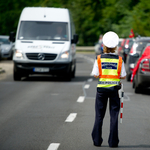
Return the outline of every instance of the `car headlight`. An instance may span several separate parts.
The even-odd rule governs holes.
[[[5,50],[9,50],[11,48],[7,47],[6,46]]]
[[[21,51],[17,50],[15,52],[15,57],[18,58],[23,59],[23,53]]]

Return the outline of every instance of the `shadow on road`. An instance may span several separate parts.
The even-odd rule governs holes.
[[[150,95],[150,88],[146,88],[148,89],[144,89],[141,94],[148,95]]]
[[[140,89],[142,90],[138,93],[137,94],[150,95],[150,88],[142,88],[144,89]]]
[[[118,149],[122,148],[121,149],[123,148],[125,149],[138,148],[142,149],[146,148],[150,148],[150,145],[146,145],[143,144],[139,145],[120,145],[119,144]],[[101,147],[103,148],[104,147],[108,147],[108,145],[102,145]]]
[[[142,148],[142,149],[146,148],[150,148],[150,145],[146,145],[142,144],[140,145],[126,145],[122,146],[124,145],[121,146],[120,144],[119,148]]]
[[[39,75],[41,76],[31,76],[26,78],[22,78],[22,81],[32,81],[30,82],[35,81],[39,82],[43,81],[42,82],[44,81],[49,82],[47,81],[58,82],[84,82],[91,78],[95,80],[93,77],[89,76],[76,76],[76,77],[71,79],[71,81],[67,81],[64,77],[50,76],[43,76]]]

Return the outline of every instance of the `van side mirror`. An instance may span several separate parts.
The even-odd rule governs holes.
[[[79,35],[75,34],[73,36],[73,40],[72,38],[71,43],[75,43],[75,45],[78,41],[78,36]]]
[[[15,42],[15,33],[14,32],[10,32],[9,39],[11,42]]]

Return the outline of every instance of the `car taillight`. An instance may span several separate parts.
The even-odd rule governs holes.
[[[131,72],[133,72],[134,68],[130,68]]]
[[[150,72],[150,68],[149,59],[148,61],[147,59],[143,61],[141,65],[141,70],[145,72]]]

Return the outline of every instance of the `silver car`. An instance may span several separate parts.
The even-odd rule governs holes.
[[[14,43],[10,42],[9,40],[9,36],[1,35],[0,36],[0,56],[1,58],[5,58],[12,59],[13,53],[13,51]]]

